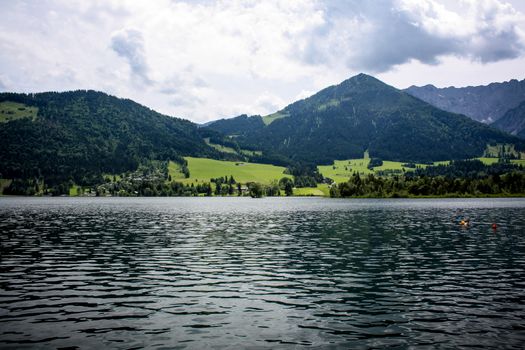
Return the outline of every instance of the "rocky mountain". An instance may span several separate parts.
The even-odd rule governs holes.
[[[415,86],[411,86],[404,91],[410,94],[429,103],[436,107],[446,111],[465,115],[475,120],[489,124],[494,122],[501,118],[508,110],[516,107],[525,100],[525,79],[520,81],[516,80],[500,83],[494,83],[484,86],[473,86],[458,88],[454,87],[438,88],[432,85],[426,85],[421,87]]]
[[[523,141],[464,116],[441,110],[423,101],[365,74],[360,74],[337,85],[329,87],[308,98],[293,103],[273,115],[262,118],[258,116],[251,117],[243,116],[210,124],[208,128],[226,133],[235,139],[243,148],[260,149],[267,153],[281,154],[292,160],[317,163],[330,163],[335,159],[360,158],[367,149],[371,156],[386,159],[404,161],[428,161],[469,158],[481,155],[488,143],[515,143],[519,149],[525,148]]]
[[[150,159],[184,161],[181,157],[186,155],[220,157],[217,151],[206,144],[199,133],[196,125],[188,121],[163,115],[127,99],[120,99],[97,91],[75,91],[59,93],[53,92],[33,94],[0,93],[0,174],[0,178],[43,178],[49,183],[59,183],[70,179],[79,184],[89,182],[91,178],[98,177],[103,173],[120,173],[136,169],[141,160]]]
[[[510,110],[505,113],[505,115],[492,124],[492,126],[524,139],[525,139],[525,100],[517,107]]]

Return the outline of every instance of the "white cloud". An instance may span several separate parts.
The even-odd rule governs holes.
[[[244,113],[253,114],[271,113],[300,96],[304,97],[328,85],[334,84],[360,71],[380,72],[394,84],[405,84],[400,72],[422,71],[433,72],[428,67],[444,67],[434,79],[441,79],[451,57],[464,63],[465,71],[453,77],[471,78],[468,62],[475,61],[476,72],[482,67],[500,66],[506,60],[523,61],[524,37],[524,16],[509,5],[497,0],[464,0],[460,2],[429,0],[324,1],[309,0],[287,1],[181,1],[159,0],[153,2],[116,0],[102,1],[35,0],[6,2],[2,5],[5,16],[0,24],[0,79],[5,88],[14,91],[36,91],[90,88],[133,99],[166,114],[188,118],[198,122]],[[512,68],[515,75],[522,74],[521,70]],[[433,82],[430,74],[427,82]]]
[[[512,6],[496,0],[464,0],[457,12],[434,0],[379,0],[368,2],[353,0],[334,1],[318,4],[326,20],[317,27],[309,28],[297,46],[297,52],[306,62],[337,65],[344,61],[349,68],[355,70],[362,70],[374,73],[387,71],[398,65],[414,60],[429,64],[438,64],[443,56],[456,56],[484,62],[495,62],[501,60],[515,58],[523,54],[525,47],[524,35],[518,25],[525,22],[525,17],[514,10]]]

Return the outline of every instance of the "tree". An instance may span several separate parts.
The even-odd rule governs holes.
[[[292,180],[291,179],[287,177],[284,177],[279,180],[279,184],[280,188],[284,190],[286,196],[290,196],[293,195],[293,189],[294,185]]]
[[[216,182],[215,195],[220,195],[221,193],[222,187],[221,189],[222,185],[221,187],[221,182]]]
[[[252,182],[248,184],[249,193],[252,198],[260,198],[264,195],[263,191],[263,187],[260,183]]]
[[[277,180],[272,180],[269,186],[266,187],[266,194],[269,196],[280,196],[280,188],[278,183]]]

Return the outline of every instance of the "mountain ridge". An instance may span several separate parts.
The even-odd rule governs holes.
[[[386,159],[408,161],[424,161],[469,158],[481,154],[488,142],[516,142],[521,145],[518,139],[474,121],[465,116],[443,111],[401,90],[396,89],[369,75],[361,74],[345,80],[339,84],[328,87],[307,98],[294,102],[277,112],[284,116],[267,125],[258,124],[252,130],[240,127],[236,129],[238,118],[223,120],[218,124],[213,123],[207,127],[220,131],[227,129],[235,135],[235,139],[244,147],[276,151],[294,160],[328,163],[334,159],[345,159],[359,157],[368,149],[372,155]],[[250,117],[243,116],[243,121],[247,121]]]
[[[486,85],[459,87],[450,86],[443,88],[439,88],[431,84],[420,86],[413,85],[406,89],[404,91],[436,107],[449,112],[463,114],[477,121],[483,122],[488,124],[493,123],[503,116],[508,110],[516,107],[523,101],[525,101],[525,79],[522,80],[513,79],[503,82],[494,82]]]
[[[183,162],[182,156],[189,155],[218,157],[219,153],[203,141],[194,123],[183,119],[169,117],[156,112],[129,99],[121,99],[101,92],[90,90],[78,90],[66,92],[49,92],[28,94],[8,93],[0,93],[0,104],[11,102],[39,109],[36,118],[25,118],[2,122],[0,130],[0,172],[5,178],[45,178],[51,182],[62,182],[70,178],[77,183],[90,182],[89,178],[100,176],[101,173],[119,173],[136,169],[139,163],[145,159],[168,159]]]

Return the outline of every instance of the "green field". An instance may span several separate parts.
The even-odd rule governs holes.
[[[434,166],[443,165],[449,165],[451,161],[437,161],[433,163]]]
[[[222,161],[204,158],[185,157],[188,163],[188,168],[190,172],[190,178],[181,180],[184,183],[195,183],[210,182],[210,178],[216,178],[226,176],[233,176],[236,181],[241,183],[252,182],[257,182],[265,184],[269,184],[273,180],[278,180],[284,177],[292,178],[292,176],[283,173],[286,168],[272,165],[243,162]]]
[[[366,152],[364,158],[344,160],[336,160],[332,165],[324,166],[318,166],[318,170],[324,176],[332,179],[338,183],[347,181],[354,173],[358,173],[361,175],[365,175],[375,173],[381,171],[402,171],[403,169],[406,171],[413,171],[414,168],[403,167],[404,162],[387,161],[383,161],[383,165],[376,167],[372,170],[367,167],[370,161]],[[419,167],[425,167],[428,165],[422,164],[415,164]],[[446,164],[449,162],[435,162],[438,163]]]
[[[283,113],[278,112],[262,117],[262,119],[265,125],[269,125],[270,124],[274,121],[288,116],[288,114],[287,113]]]
[[[79,191],[80,187],[75,185],[74,185],[70,187],[69,192],[69,196],[77,196],[79,195]]]
[[[122,178],[123,177],[119,174],[103,174],[103,177],[105,181],[110,180],[108,181],[113,182],[120,181]]]
[[[30,107],[24,104],[8,101],[0,102],[0,123],[4,123],[15,120],[19,119],[28,118],[34,119],[37,117],[38,109],[37,107]]]
[[[228,153],[236,154],[238,153],[235,149],[226,146],[213,143],[211,143],[209,138],[204,138],[205,142],[210,146],[216,149],[221,152]]]
[[[480,157],[475,159],[479,160],[485,164],[486,165],[491,165],[497,163],[499,160],[499,158],[489,157]],[[510,162],[514,164],[525,166],[525,159],[511,159]]]
[[[507,156],[511,156],[516,158],[523,159],[525,156],[525,152],[520,152],[516,150],[514,144],[498,144],[494,145],[487,145],[486,149],[484,153],[484,158],[490,158],[490,159],[499,157],[502,155]]]
[[[168,165],[168,172],[169,176],[171,176],[172,181],[176,181],[185,180],[185,176],[183,172],[181,170],[181,166],[177,163],[170,161]]]
[[[475,159],[479,160],[486,165],[491,165],[498,162],[499,158],[489,157],[480,157]]]
[[[333,165],[323,166],[318,166],[319,172],[325,177],[331,178],[333,180],[338,183],[347,181],[353,173],[358,173],[362,175],[373,173],[374,172],[367,168],[367,167],[371,159],[359,158],[361,159],[338,160],[334,161]]]
[[[316,188],[294,188],[293,193],[294,196],[324,196],[329,197],[330,193],[329,185],[325,184],[318,184]]]
[[[250,156],[260,156],[262,155],[262,151],[256,151],[246,150],[242,149],[241,152],[243,155]]]
[[[231,147],[224,146],[219,144],[211,143],[209,138],[204,138],[205,142],[210,146],[221,152],[226,153],[248,156],[262,155],[262,151],[255,151],[240,149],[240,152]]]

